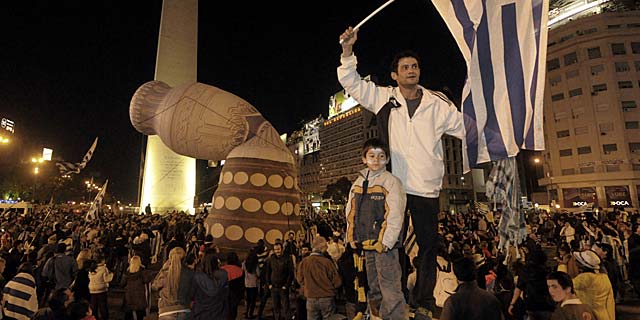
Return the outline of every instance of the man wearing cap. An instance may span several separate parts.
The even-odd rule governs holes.
[[[615,300],[611,284],[607,275],[599,272],[600,266],[600,259],[596,253],[590,250],[572,253],[581,272],[573,279],[575,292],[582,302],[592,307],[598,320],[615,320]]]
[[[500,309],[502,309],[499,300],[494,295],[485,290],[479,288],[476,281],[476,271],[475,262],[470,258],[462,258],[453,262],[453,271],[459,284],[455,293],[448,298],[444,303],[443,310],[439,318],[441,320],[452,320],[475,319],[482,320],[486,319],[496,320],[505,319]]]
[[[328,246],[325,237],[319,236],[313,239],[312,248],[312,253],[301,261],[296,274],[296,279],[303,289],[303,293],[306,298],[307,319],[311,320],[316,319],[328,319],[335,314],[335,296],[338,288],[342,285],[342,281],[332,260],[323,255]]]

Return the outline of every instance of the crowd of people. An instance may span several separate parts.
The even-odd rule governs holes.
[[[365,315],[375,318],[377,306],[371,306],[371,291],[366,270],[359,259],[358,248],[344,242],[347,234],[347,223],[335,222],[341,229],[326,226],[328,216],[339,221],[340,215],[326,216],[322,219],[306,221],[320,232],[307,239],[296,237],[293,232],[271,245],[262,240],[247,252],[221,251],[206,230],[201,217],[176,212],[163,215],[104,215],[100,221],[86,222],[82,216],[62,210],[44,208],[26,216],[10,211],[2,214],[0,245],[0,284],[3,288],[3,316],[10,319],[109,319],[109,313],[124,312],[127,319],[143,319],[155,301],[149,302],[150,290],[158,290],[157,308],[160,319],[210,319],[213,313],[221,319],[265,318],[267,309],[275,319],[323,319],[339,313],[352,320]],[[590,312],[599,319],[615,319],[615,303],[631,296],[640,297],[640,216],[637,211],[608,210],[580,213],[530,211],[527,215],[528,239],[508,253],[498,249],[499,239],[496,230],[501,211],[477,212],[471,206],[467,212],[441,212],[438,216],[437,264],[434,294],[441,319],[462,319],[466,313],[487,314],[486,319],[494,319],[496,312],[507,319],[550,319],[553,312]],[[406,277],[401,289],[408,306],[411,301],[419,259],[407,251]],[[122,309],[109,310],[106,294],[115,286],[126,290]],[[408,314],[412,311],[402,304],[402,311]],[[241,304],[245,314],[237,315]]]

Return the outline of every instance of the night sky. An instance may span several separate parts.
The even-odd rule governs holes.
[[[0,116],[15,120],[15,135],[36,150],[46,147],[54,148],[54,156],[69,161],[80,161],[96,136],[100,138],[94,157],[85,170],[110,180],[109,191],[122,199],[135,200],[142,136],[134,130],[129,120],[128,109],[130,100],[137,87],[153,79],[162,0],[124,1],[43,1],[4,1],[0,7],[1,40],[0,61]],[[335,76],[341,50],[337,39],[347,26],[355,25],[386,1],[357,0],[339,1],[222,1],[200,0],[199,9],[198,81],[232,92],[255,106],[280,133],[289,133],[300,128],[302,123],[321,114],[327,117],[329,96],[342,89]],[[412,49],[422,56],[422,85],[434,89],[450,88],[456,99],[460,96],[465,74],[464,61],[442,20],[428,0],[397,0],[362,27],[354,50],[359,59],[359,70],[362,75],[372,74],[380,84],[391,85],[388,67],[394,54],[405,49]]]

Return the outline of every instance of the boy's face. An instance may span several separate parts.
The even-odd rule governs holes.
[[[367,165],[368,169],[374,172],[376,172],[384,169],[388,161],[387,156],[384,150],[380,148],[371,148],[367,150],[366,155],[362,159],[363,163]]]

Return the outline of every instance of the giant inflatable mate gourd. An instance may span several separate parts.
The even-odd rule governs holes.
[[[250,104],[236,95],[212,86],[199,83],[193,83],[172,88],[162,81],[150,81],[141,86],[135,93],[130,104],[130,119],[135,129],[146,135],[158,135],[166,146],[176,153],[193,158],[217,161],[225,160],[220,176],[218,187],[213,196],[212,208],[205,222],[207,232],[213,235],[217,245],[224,248],[247,249],[264,238],[266,243],[274,243],[276,239],[283,239],[288,230],[300,231],[300,195],[294,158],[272,125]]]

